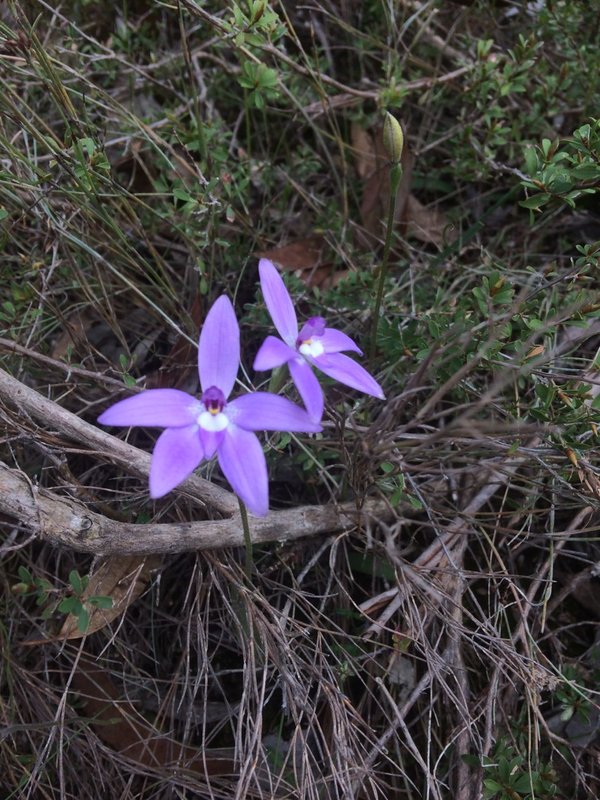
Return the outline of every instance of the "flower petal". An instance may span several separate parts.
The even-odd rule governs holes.
[[[194,423],[200,410],[200,405],[197,399],[187,393],[174,389],[150,389],[118,402],[102,413],[98,418],[98,422],[106,425],[129,426],[183,427]]]
[[[326,326],[324,318],[319,316],[315,316],[308,319],[302,327],[298,335],[298,339],[303,342],[315,337],[322,337],[326,329]]]
[[[352,351],[362,355],[362,351],[351,338],[341,331],[331,328],[326,328],[324,334],[319,338],[322,344],[326,353],[334,353],[342,351]]]
[[[212,458],[223,440],[224,434],[224,430],[211,431],[200,427],[199,434],[204,452],[204,457],[208,459]]]
[[[291,376],[302,399],[309,415],[315,421],[320,421],[322,417],[324,408],[324,400],[323,393],[318,380],[307,361],[303,359],[295,359],[288,362]]]
[[[296,355],[296,351],[281,340],[272,336],[268,336],[261,346],[255,358],[253,368],[258,371],[264,371],[276,368],[284,364]]]
[[[294,346],[298,333],[298,323],[292,300],[278,271],[271,261],[264,259],[260,259],[259,268],[261,287],[266,305],[275,326],[283,340],[290,346]]]
[[[160,435],[156,443],[153,453],[149,478],[150,494],[151,498],[159,498],[169,492],[192,473],[204,458],[204,453],[199,434],[198,426],[194,424],[183,428],[169,428]]]
[[[385,399],[382,388],[372,376],[360,365],[352,359],[340,353],[332,353],[313,359],[314,365],[327,375],[343,384],[380,399]]]
[[[227,413],[231,414],[231,418],[237,426],[249,431],[267,430],[272,431],[305,432],[321,432],[321,424],[312,420],[306,411],[285,398],[268,392],[256,392],[243,395],[230,402],[227,407]]]
[[[214,303],[208,313],[200,335],[198,355],[198,364],[201,387],[206,390],[214,386],[221,390],[227,399],[235,383],[240,361],[240,338],[239,327],[231,301],[223,294]]]
[[[223,440],[218,450],[218,460],[224,474],[234,491],[252,513],[258,516],[265,516],[268,512],[268,478],[266,462],[260,443],[255,434],[244,430],[231,423],[226,430]]]

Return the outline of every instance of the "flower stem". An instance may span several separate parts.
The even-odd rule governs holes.
[[[380,313],[382,303],[385,281],[387,273],[395,217],[396,199],[402,174],[402,168],[400,162],[392,163],[390,174],[390,198],[383,255],[379,274],[379,278],[372,320],[369,353],[369,365],[372,370],[377,343],[377,336]]]
[[[245,574],[250,583],[252,579],[252,574],[254,569],[253,550],[252,540],[251,540],[247,510],[244,503],[238,498],[241,519],[242,523],[245,546]]]

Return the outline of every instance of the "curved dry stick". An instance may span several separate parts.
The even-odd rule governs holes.
[[[146,479],[149,474],[151,458],[149,454],[91,425],[19,381],[0,368],[0,401],[11,404],[19,410],[25,412],[39,421],[46,427],[57,429],[71,439],[88,447],[100,458],[118,465],[128,472]],[[232,493],[197,476],[192,476],[178,486],[176,491],[188,494],[206,506],[225,516],[231,517],[239,511],[238,500]]]
[[[33,486],[23,473],[0,462],[0,511],[18,519],[23,525],[36,531],[44,538],[58,544],[66,545],[76,550],[101,555],[128,554],[143,555],[244,546],[244,536],[240,516],[215,521],[145,524],[122,523],[93,512],[76,500]],[[361,512],[353,504],[299,507],[289,510],[271,512],[267,518],[251,518],[250,526],[252,542],[259,543],[272,541],[287,542],[303,537],[339,532],[357,527],[368,518],[389,519],[394,513],[385,502],[372,500],[365,503]]]

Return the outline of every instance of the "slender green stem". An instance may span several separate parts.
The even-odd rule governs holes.
[[[390,198],[382,262],[379,273],[379,278],[372,320],[369,353],[369,365],[372,370],[377,343],[377,337],[380,313],[386,276],[387,272],[395,218],[396,199],[402,174],[402,168],[400,162],[392,163],[390,174]]]
[[[244,535],[245,549],[245,571],[248,581],[251,582],[254,568],[253,551],[253,547],[250,532],[247,510],[243,502],[238,498],[240,513]]]

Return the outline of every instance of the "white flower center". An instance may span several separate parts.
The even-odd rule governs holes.
[[[301,344],[298,349],[301,354],[305,356],[316,357],[322,355],[324,351],[324,347],[320,339],[308,339]]]
[[[217,432],[224,430],[228,426],[229,422],[228,418],[222,411],[215,414],[205,410],[197,417],[197,424],[206,431]]]

